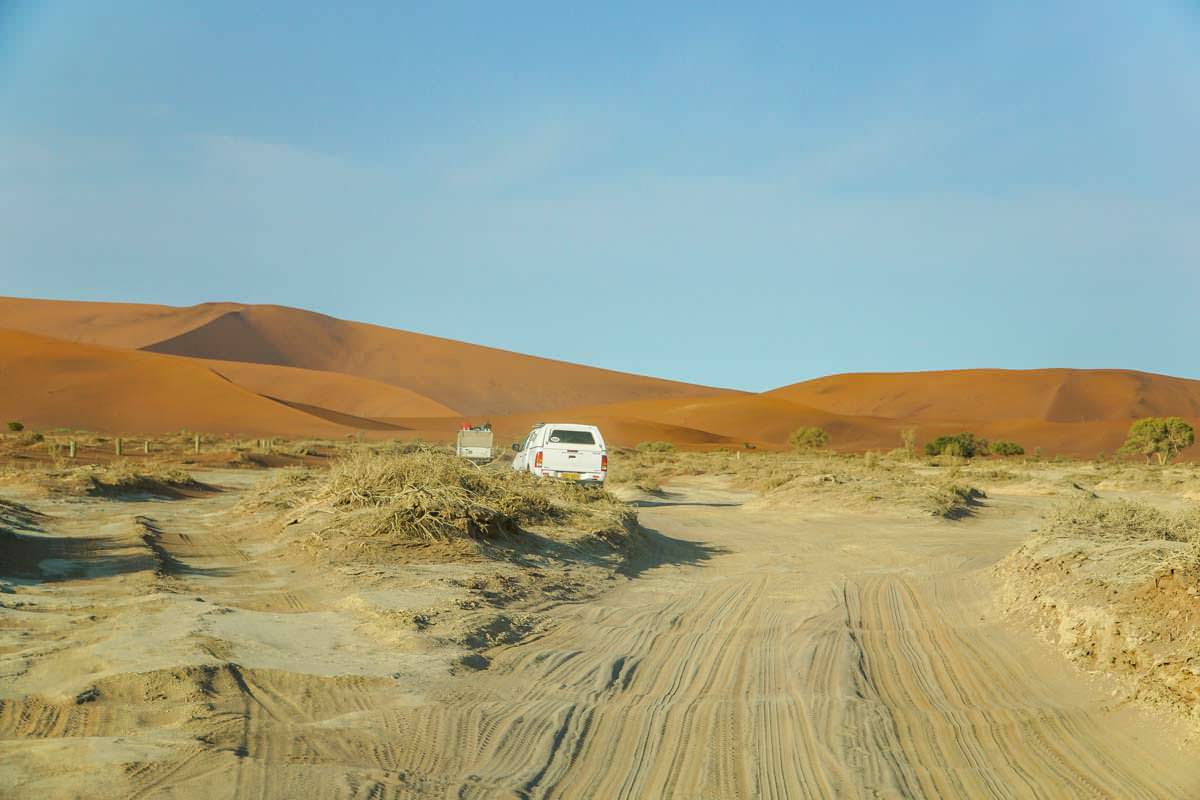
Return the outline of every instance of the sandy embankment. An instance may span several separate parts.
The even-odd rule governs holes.
[[[1034,625],[1042,635],[1075,664],[1088,672],[1119,678],[1121,697],[1191,721],[1194,733],[1200,731],[1200,561],[1199,542],[1141,539],[1131,536],[1105,539],[1082,529],[1075,533],[1056,531],[1036,533],[996,567],[1002,583],[999,595],[1009,615]],[[1178,504],[1178,498],[1141,494],[1140,499],[1171,507]]]

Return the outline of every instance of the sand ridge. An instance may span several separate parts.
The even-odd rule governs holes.
[[[498,414],[642,397],[681,396],[729,391],[578,365],[374,325],[342,320],[310,311],[279,306],[220,303],[180,308],[8,298],[0,298],[0,326],[28,330],[52,336],[199,358],[247,362],[344,373],[409,389],[465,414],[487,413]],[[540,393],[531,397],[529,386],[541,386]]]
[[[944,422],[983,420],[1017,422],[1075,423],[1102,420],[1125,420],[1146,416],[1170,416],[1200,417],[1200,381],[1127,370],[1036,369],[1032,370],[975,369],[947,371],[839,374],[774,389],[768,394],[837,413],[919,421]]]

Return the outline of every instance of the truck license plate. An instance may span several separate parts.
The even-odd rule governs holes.
[[[563,479],[570,480],[577,480],[580,478],[580,474],[575,472],[563,472],[559,473],[559,477]]]

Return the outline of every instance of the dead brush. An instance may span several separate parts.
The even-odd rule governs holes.
[[[650,493],[661,493],[663,483],[669,482],[672,478],[705,474],[719,474],[724,468],[727,454],[682,451],[640,446],[636,449],[622,449],[612,453],[608,481],[613,485],[628,485]]]
[[[63,466],[64,461],[45,469],[34,468],[5,471],[2,477],[8,482],[32,484],[50,494],[72,496],[121,496],[137,494],[172,495],[184,489],[201,489],[208,488],[183,469],[163,465],[145,464],[134,465],[123,460],[104,465]]]
[[[1080,536],[1097,539],[1141,541],[1159,540],[1200,544],[1200,506],[1191,506],[1182,511],[1170,512],[1162,510],[1146,503],[1120,499],[1109,501],[1081,499],[1055,505],[1047,514],[1043,532],[1052,536]]]
[[[930,515],[950,519],[958,519],[971,515],[973,508],[979,505],[979,501],[987,496],[982,490],[962,484],[952,483],[931,486],[918,501],[920,507]]]
[[[296,494],[307,498],[300,502],[302,510],[332,513],[335,520],[322,533],[345,533],[386,540],[428,542],[462,539],[485,540],[521,534],[523,525],[543,525],[580,530],[611,540],[636,528],[636,515],[608,492],[550,481],[542,481],[523,473],[482,468],[439,449],[419,449],[409,452],[374,452],[364,447],[339,460],[312,486],[299,485]]]
[[[318,473],[314,470],[296,466],[290,466],[275,471],[270,478],[261,483],[241,501],[240,506],[246,509],[254,509],[268,507],[282,510],[297,508],[305,503],[312,494],[312,488],[318,480]]]
[[[945,473],[921,469],[914,463],[876,457],[871,458],[829,454],[785,458],[765,456],[749,463],[734,479],[736,484],[755,489],[764,495],[756,504],[774,507],[813,501],[835,496],[841,503],[879,509],[889,507],[952,519],[960,519],[970,515],[986,493],[962,481],[966,478],[954,467]]]
[[[1151,580],[1168,573],[1194,575],[1200,572],[1200,507],[1193,505],[1181,511],[1164,511],[1148,504],[1121,499],[1110,501],[1091,499],[1080,499],[1059,504],[1048,511],[1042,529],[1024,547],[1036,547],[1038,542],[1055,550],[1079,552],[1086,555],[1096,576],[1111,584],[1134,584]]]

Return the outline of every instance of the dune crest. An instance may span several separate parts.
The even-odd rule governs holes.
[[[279,306],[221,303],[181,308],[0,298],[0,325],[60,338],[197,358],[256,363],[342,373],[405,388],[463,414],[509,414],[640,399],[734,393],[729,390],[677,382],[548,359],[374,325],[342,320],[313,312]]]
[[[853,373],[828,376],[775,389],[767,394],[835,413],[920,421],[985,420],[1035,420],[1063,423],[1103,420],[1128,420],[1148,416],[1200,416],[1200,381],[1127,370],[1036,369],[1030,370],[973,369],[935,372]]]

